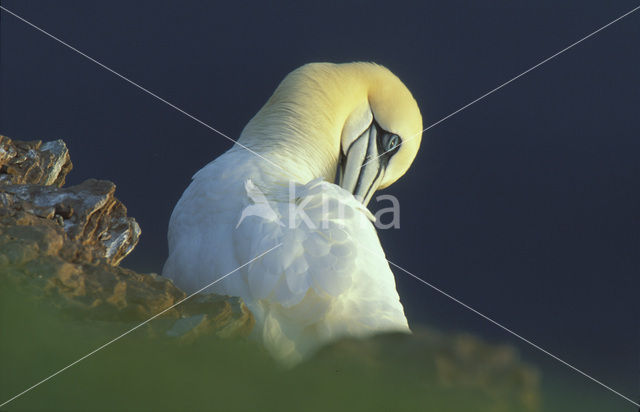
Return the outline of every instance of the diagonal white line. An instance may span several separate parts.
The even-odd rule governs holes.
[[[605,388],[636,406],[640,408],[640,404],[636,402],[595,378],[572,365],[550,352],[503,325],[486,315],[482,313],[432,284],[415,275],[402,267],[394,263],[387,259],[388,263],[409,275],[425,285],[431,288],[469,310],[512,335],[549,356],[575,371],[594,382]]]
[[[0,407],[2,407],[28,392],[68,369],[99,351],[146,324],[199,293],[210,287],[253,262],[282,245],[281,243],[255,257],[249,261],[230,272],[210,283],[167,308],[141,323],[109,341],[61,369],[45,378],[28,388],[2,403]]]
[[[622,19],[640,9],[640,5],[594,31],[568,46],[545,59],[521,73],[472,101],[432,124],[416,135],[411,136],[400,143],[403,144],[413,139],[464,110],[518,79],[558,56],[569,50],[579,44]],[[395,146],[394,148],[386,151],[364,163],[361,167],[362,167],[391,151],[396,150]]]
[[[209,129],[266,161],[282,170],[284,170],[281,166],[266,158],[244,145],[211,126],[166,100],[137,83],[133,81],[93,58],[43,29],[4,7],[0,5],[0,9],[6,12],[49,37],[84,57],[127,82],[181,113]]]

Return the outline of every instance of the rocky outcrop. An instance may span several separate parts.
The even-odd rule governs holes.
[[[139,239],[140,229],[136,221],[126,215],[127,211],[123,204],[114,197],[115,186],[112,182],[90,179],[78,185],[67,188],[29,184],[0,185],[0,203],[3,207],[0,217],[7,223],[11,221],[31,222],[36,227],[43,224],[59,233],[63,243],[56,252],[64,256],[67,260],[91,263],[104,262],[115,266],[134,249]]]
[[[153,274],[141,274],[117,266],[137,245],[141,231],[135,219],[128,217],[126,207],[114,196],[116,187],[112,182],[90,179],[76,186],[64,187],[65,178],[72,166],[66,145],[60,140],[52,142],[19,142],[0,135],[0,281],[28,290],[32,296],[46,299],[72,315],[95,319],[127,321],[145,320],[166,310],[162,316],[167,319],[188,319],[175,324],[163,322],[155,324],[163,331],[182,338],[191,338],[203,333],[214,333],[224,336],[248,335],[253,326],[254,319],[240,299],[218,296],[196,296],[176,305],[188,296],[169,280]]]
[[[19,141],[14,141],[0,134],[0,185],[13,184],[24,184],[49,185],[60,187],[64,185],[66,176],[72,168],[68,149],[62,140],[51,141],[44,144],[40,141],[23,142]]]

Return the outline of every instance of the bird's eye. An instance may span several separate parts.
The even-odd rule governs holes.
[[[400,145],[401,140],[399,136],[395,134],[391,135],[386,135],[385,138],[384,145],[383,143],[384,151],[387,152],[393,150]]]

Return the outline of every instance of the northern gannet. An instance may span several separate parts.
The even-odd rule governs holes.
[[[325,343],[346,336],[364,337],[379,332],[410,331],[392,274],[366,206],[376,190],[390,185],[406,172],[416,155],[422,132],[422,120],[418,105],[405,85],[385,67],[371,63],[311,63],[298,68],[286,76],[266,103],[244,128],[236,145],[196,173],[171,214],[168,233],[169,255],[162,273],[187,292],[196,291],[278,244],[282,245],[211,287],[206,292],[241,297],[256,318],[255,335],[274,357],[290,365],[306,358]]]

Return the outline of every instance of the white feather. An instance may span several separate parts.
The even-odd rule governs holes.
[[[256,336],[260,338],[273,355],[286,362],[296,362],[313,352],[322,344],[346,335],[364,336],[381,331],[408,331],[408,325],[396,289],[393,275],[386,261],[368,210],[348,192],[333,184],[317,179],[296,187],[296,197],[290,200],[286,194],[288,176],[265,173],[266,162],[247,152],[232,149],[198,172],[174,209],[169,226],[169,257],[162,272],[189,293],[210,283],[267,250],[281,243],[278,248],[216,284],[206,291],[241,297],[256,317]],[[243,215],[243,210],[256,202],[268,205],[273,214],[268,216]],[[294,219],[291,213],[300,206],[312,222],[311,228],[303,219]]]

